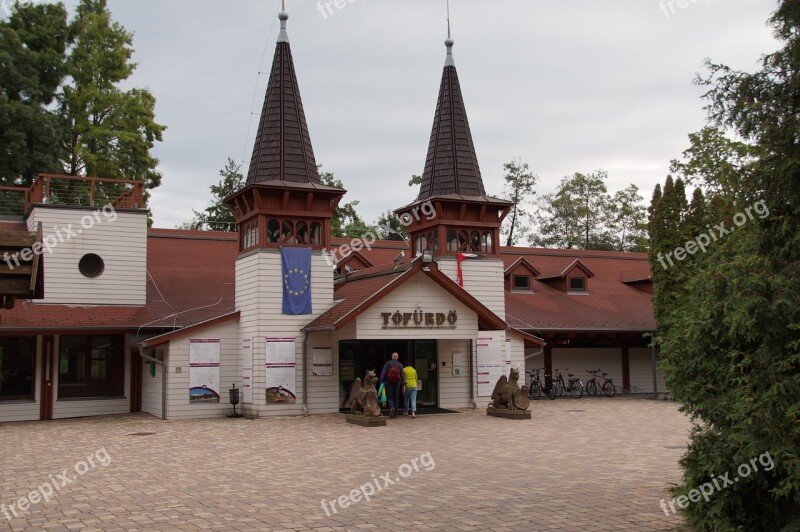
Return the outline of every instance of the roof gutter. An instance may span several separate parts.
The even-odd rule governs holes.
[[[329,331],[333,331],[337,330],[335,325],[327,325],[327,326],[308,328],[303,328],[302,330],[306,333],[314,332]]]

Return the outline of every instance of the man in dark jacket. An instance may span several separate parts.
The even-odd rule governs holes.
[[[399,362],[399,354],[394,352],[391,356],[391,360],[387,361],[382,370],[380,375],[380,379],[385,385],[388,405],[390,410],[389,415],[390,418],[395,418],[397,409],[401,404],[401,390],[405,385],[405,378],[403,369],[403,365]]]

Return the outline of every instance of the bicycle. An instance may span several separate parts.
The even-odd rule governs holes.
[[[540,369],[535,369],[534,371],[528,372],[530,376],[530,381],[528,393],[528,396],[530,399],[537,400],[541,398],[542,389],[542,385],[539,374]]]
[[[562,396],[565,390],[568,390],[570,394],[573,398],[578,399],[582,397],[584,393],[584,386],[580,379],[574,376],[574,374],[568,373],[568,382],[566,386],[560,369],[557,369],[557,376],[554,380],[554,385],[556,388],[558,396]],[[569,371],[569,368],[564,368],[564,371]]]
[[[529,398],[537,400],[540,399],[543,391],[549,399],[554,400],[556,396],[556,391],[552,380],[549,375],[545,375],[545,381],[543,384],[540,377],[540,371],[542,371],[546,368],[537,368],[532,372],[530,372],[531,380],[529,387],[529,393],[528,391]]]
[[[592,378],[587,382],[585,387],[588,395],[596,396],[599,387],[607,397],[615,397],[616,389],[612,379],[607,378],[607,373],[600,371],[600,368],[595,370],[587,370],[587,373],[592,374]],[[598,383],[598,374],[602,374],[603,381],[602,383]]]

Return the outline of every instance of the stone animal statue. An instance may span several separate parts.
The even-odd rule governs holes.
[[[381,416],[381,410],[378,401],[378,395],[376,387],[378,380],[374,370],[368,370],[363,381],[359,378],[356,378],[353,385],[349,400],[352,414],[361,414],[374,417]]]
[[[508,378],[504,375],[500,377],[494,388],[492,395],[492,403],[488,406],[496,408],[506,408],[514,410],[527,410],[530,404],[530,400],[528,396],[528,385],[526,384],[520,387],[518,383],[519,377],[519,370],[516,368],[511,368]]]

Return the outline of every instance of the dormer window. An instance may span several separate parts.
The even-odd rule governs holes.
[[[531,290],[530,285],[530,276],[524,275],[513,275],[513,291],[524,291],[528,292]]]
[[[586,292],[586,277],[570,277],[569,280],[569,291],[574,292]]]

